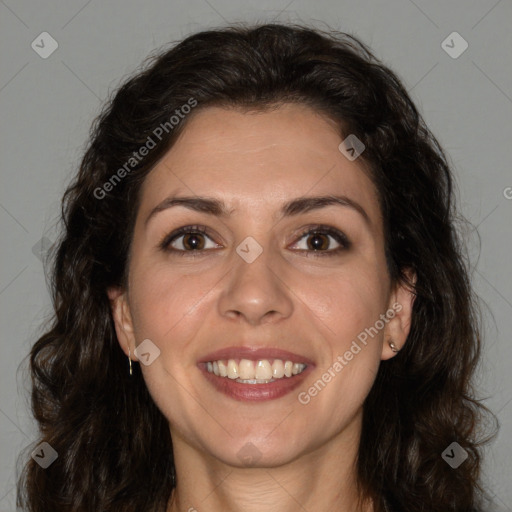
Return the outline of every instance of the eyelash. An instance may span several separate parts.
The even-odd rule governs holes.
[[[299,252],[312,253],[314,257],[329,257],[337,255],[342,252],[347,250],[351,247],[351,243],[348,239],[345,234],[338,230],[328,226],[322,225],[314,225],[307,228],[301,232],[297,240],[298,241],[307,235],[312,235],[321,234],[330,236],[336,240],[341,246],[333,250],[321,250],[317,251],[300,249]],[[163,252],[171,252],[182,257],[195,257],[206,250],[182,250],[169,248],[170,244],[183,235],[188,234],[198,234],[205,235],[212,239],[208,234],[208,230],[203,226],[195,225],[191,225],[182,227],[165,236],[163,240],[157,245]]]

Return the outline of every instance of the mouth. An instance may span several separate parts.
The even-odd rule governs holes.
[[[243,401],[258,401],[276,399],[289,393],[303,382],[306,375],[310,373],[315,365],[309,358],[278,349],[254,349],[242,347],[230,347],[207,355],[198,362],[198,366],[205,378],[212,384],[215,389],[236,400]]]

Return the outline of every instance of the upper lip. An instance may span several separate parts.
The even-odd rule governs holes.
[[[271,347],[265,347],[231,346],[214,351],[209,353],[200,359],[197,363],[203,363],[216,361],[220,360],[237,359],[263,360],[264,359],[280,359],[284,361],[288,360],[294,363],[305,363],[310,365],[314,365],[314,362],[308,357],[277,348]]]

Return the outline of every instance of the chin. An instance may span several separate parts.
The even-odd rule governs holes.
[[[236,467],[268,468],[273,467],[277,467],[288,463],[300,457],[306,451],[306,447],[298,443],[304,443],[304,439],[303,435],[295,437],[286,432],[277,433],[271,429],[265,429],[263,436],[261,429],[254,433],[254,436],[248,435],[241,437],[234,436],[227,439],[225,444],[220,450],[217,444],[211,454],[226,464]],[[266,432],[272,432],[269,436]]]

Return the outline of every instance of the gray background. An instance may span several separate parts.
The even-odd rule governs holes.
[[[451,157],[459,188],[459,203],[463,214],[477,227],[481,238],[480,249],[476,230],[468,233],[474,285],[484,304],[485,324],[484,356],[478,380],[480,395],[500,419],[501,431],[486,453],[485,476],[494,498],[489,510],[512,510],[510,479],[512,472],[512,393],[509,363],[512,359],[512,274],[510,267],[512,200],[512,123],[512,75],[510,63],[512,44],[512,4],[511,0],[447,1],[393,0],[388,2],[345,0],[267,0],[252,4],[227,0],[83,1],[54,1],[0,0],[1,74],[0,78],[1,138],[1,164],[0,221],[2,240],[2,263],[0,271],[1,326],[0,389],[0,512],[15,511],[15,464],[19,451],[34,441],[36,432],[28,409],[26,373],[21,365],[51,308],[40,253],[55,239],[61,194],[77,166],[92,121],[106,97],[153,49],[197,31],[235,21],[294,21],[351,32],[363,39],[403,80],[427,122]],[[440,45],[455,30],[468,42],[468,49],[457,58],[450,57]],[[48,32],[58,43],[58,49],[44,60],[30,46],[42,32]]]

